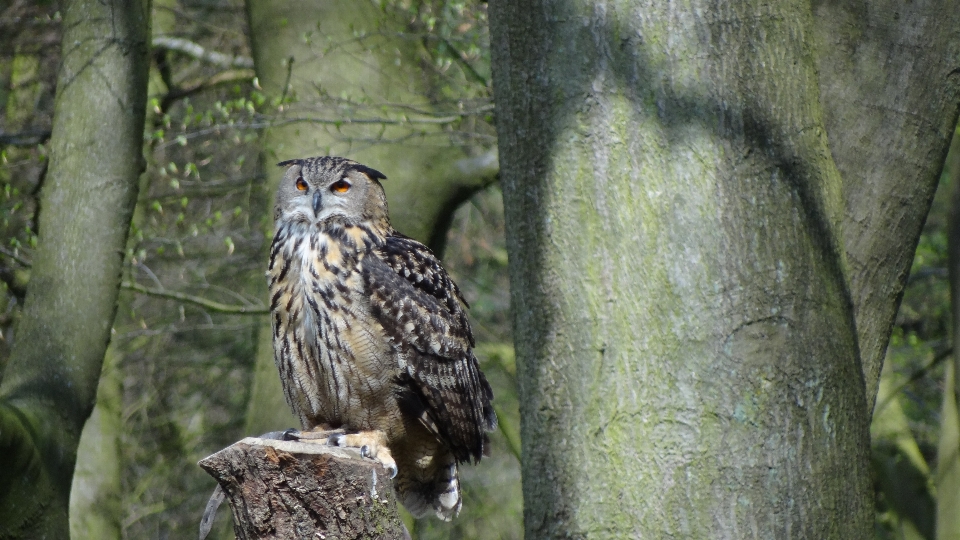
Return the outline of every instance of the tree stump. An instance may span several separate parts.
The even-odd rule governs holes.
[[[246,438],[200,461],[199,465],[216,479],[227,496],[233,513],[235,534],[240,540],[267,539],[401,539],[408,537],[399,516],[391,480],[379,462],[361,457],[358,450],[311,443],[253,438]]]

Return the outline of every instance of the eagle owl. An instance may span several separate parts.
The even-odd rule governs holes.
[[[492,392],[472,351],[474,341],[460,291],[428,247],[395,231],[390,224],[381,172],[339,156],[289,160],[278,165],[288,167],[278,191],[275,212],[276,231],[271,246],[268,273],[275,358],[287,400],[307,432],[318,432],[333,444],[361,447],[364,454],[378,459],[395,475],[394,486],[403,505],[417,517],[432,512],[447,521],[461,508],[457,463],[476,461],[489,452],[488,431],[495,428],[497,420],[491,405]]]

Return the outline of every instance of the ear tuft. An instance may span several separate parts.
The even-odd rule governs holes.
[[[351,169],[365,174],[369,177],[374,180],[384,180],[388,178],[382,173],[372,168],[362,165],[357,164],[351,167]]]
[[[277,166],[282,167],[288,167],[294,165],[302,164],[303,160],[301,159],[290,159],[292,160],[288,160],[277,163]]]

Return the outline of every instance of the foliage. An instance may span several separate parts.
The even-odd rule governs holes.
[[[37,196],[46,171],[47,151],[45,144],[50,135],[56,74],[60,53],[59,14],[51,9],[34,6],[29,1],[0,4],[4,8],[0,11],[0,131],[0,255],[3,259],[0,277],[0,373],[9,355],[13,328],[25,295],[29,272],[27,264],[30,250],[36,246],[36,222]]]

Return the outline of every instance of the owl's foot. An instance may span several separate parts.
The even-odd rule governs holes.
[[[386,437],[384,432],[376,430],[372,431],[362,431],[357,433],[351,434],[340,433],[329,436],[329,444],[334,446],[345,447],[354,447],[359,448],[362,456],[375,459],[381,463],[387,470],[392,480],[397,474],[397,466],[386,444]]]

